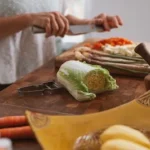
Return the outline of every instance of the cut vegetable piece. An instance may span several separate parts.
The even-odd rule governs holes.
[[[94,99],[96,96],[95,94],[103,92],[109,90],[113,90],[118,88],[117,83],[116,85],[116,80],[112,78],[107,70],[99,66],[95,65],[91,65],[78,61],[73,61],[68,61],[66,62],[62,65],[57,73],[57,78],[60,83],[66,87],[66,88],[75,99],[81,101]]]
[[[101,89],[104,89],[105,87],[106,82],[105,77],[105,75],[99,70],[94,70],[96,71],[92,71],[88,73],[85,77],[84,82],[90,91],[94,92],[98,92],[100,88]]]

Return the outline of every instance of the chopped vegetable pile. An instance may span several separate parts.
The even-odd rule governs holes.
[[[133,42],[127,39],[123,38],[107,38],[109,39],[104,39],[96,42],[94,43],[87,43],[83,46],[89,47],[93,49],[100,50],[102,50],[102,47],[106,45],[107,44],[112,45],[110,46],[115,46],[119,45],[120,46],[133,44]]]
[[[118,88],[118,85],[116,84],[116,80],[111,76],[107,70],[97,65],[90,65],[86,63],[72,60],[73,61],[68,61],[66,62],[62,65],[57,73],[57,79],[69,92],[76,100],[80,101],[91,100],[95,98],[97,93],[100,93],[105,91],[114,90]]]
[[[108,53],[116,55],[120,55],[132,57],[142,57],[134,51],[135,48],[138,44],[131,41],[127,39],[123,38],[107,38],[109,39],[105,39],[97,41],[93,43],[89,43],[89,42],[84,44],[83,46],[86,47],[90,48],[92,50],[102,51]]]
[[[139,57],[141,56],[134,51],[134,50],[137,45],[136,44],[128,45],[118,46],[120,45],[116,46],[112,46],[108,44],[107,43],[104,47],[103,45],[103,51],[107,53],[118,55],[126,56],[133,57]]]

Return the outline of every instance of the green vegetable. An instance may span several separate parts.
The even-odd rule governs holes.
[[[100,93],[105,91],[117,89],[118,87],[116,83],[116,80],[112,78],[107,70],[97,65],[91,65],[78,61],[77,61],[71,60],[73,61],[68,61],[63,64],[62,65],[57,73],[57,79],[69,92],[76,100],[80,101],[91,100],[95,98],[97,93]]]

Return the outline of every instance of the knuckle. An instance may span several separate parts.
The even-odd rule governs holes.
[[[59,15],[59,14],[55,12],[52,14],[55,15],[57,18]]]
[[[65,22],[68,26],[69,25],[69,21],[66,19],[65,18]]]
[[[114,21],[116,18],[114,17],[109,18]]]
[[[50,18],[54,19],[54,15],[52,14],[50,14]]]
[[[63,33],[64,29],[61,28],[59,32],[61,35]]]
[[[60,24],[60,30],[63,30],[64,26],[63,24]]]
[[[65,24],[63,20],[62,19],[59,23],[62,29],[63,27],[64,29]]]
[[[61,27],[59,31],[61,33],[62,33],[64,29]]]
[[[65,25],[62,21],[62,26],[61,24],[62,28],[65,28]]]
[[[50,18],[46,18],[45,20],[46,24],[49,24],[50,22]]]
[[[56,15],[61,15],[61,13],[60,12],[56,12],[55,11]]]
[[[65,19],[64,22],[64,26],[69,26],[69,23],[67,19]]]
[[[59,15],[60,17],[60,12],[57,12],[57,11],[53,13],[54,15],[58,17]]]
[[[57,26],[55,26],[55,30],[58,31],[59,29],[59,27]]]
[[[52,29],[52,30],[53,35],[56,31],[56,28],[54,26]]]
[[[62,34],[65,30],[64,26],[62,29],[61,27],[61,32]]]
[[[66,27],[66,33],[69,29],[69,26]]]
[[[101,15],[102,17],[106,17],[107,16],[106,13],[102,13]]]

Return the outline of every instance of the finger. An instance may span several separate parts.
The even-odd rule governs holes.
[[[63,16],[61,16],[63,21],[65,25],[64,32],[62,33],[62,37],[63,36],[68,33],[69,29],[69,21]]]
[[[57,18],[57,20],[59,25],[59,29],[57,35],[62,36],[63,36],[63,35],[65,28],[65,24],[60,16]]]
[[[56,13],[55,12],[55,17],[59,27],[59,29],[57,33],[58,36],[63,36],[63,34],[65,30],[65,24],[60,14]]]
[[[102,25],[103,24],[103,20],[101,19],[95,19],[95,25]]]
[[[104,13],[100,14],[93,19],[98,19],[106,17],[106,15],[107,14]]]
[[[98,18],[99,22],[98,20],[97,23],[101,23],[101,26],[102,24],[105,30],[106,31],[110,31],[110,27],[108,22],[107,15],[103,13],[99,15]]]
[[[63,20],[59,17],[61,16],[57,17],[56,16],[56,21],[57,21],[59,28],[58,33],[57,31],[57,36],[62,36],[62,35],[64,31],[65,26]]]
[[[46,22],[46,28],[45,26],[46,33],[46,37],[47,37],[51,36],[52,32],[51,34],[51,27],[50,18],[48,18]]]
[[[55,35],[56,36],[59,30],[59,27],[56,20],[54,15],[52,14],[50,15],[51,21],[51,27],[52,33],[51,31],[52,35]]]
[[[122,19],[118,16],[116,16],[117,22],[118,20],[119,25],[123,25],[123,23]]]
[[[55,18],[59,27],[59,29],[57,33],[57,36],[62,36],[62,35],[64,31],[65,25],[61,17],[61,14],[58,12],[53,12],[53,13],[55,16]]]
[[[105,30],[108,31],[110,31],[110,26],[109,25],[108,18],[106,16],[103,21],[103,25]]]
[[[118,28],[119,24],[117,18],[113,16],[108,16],[108,22],[110,27],[113,28]]]

